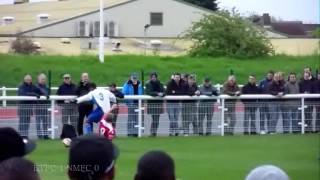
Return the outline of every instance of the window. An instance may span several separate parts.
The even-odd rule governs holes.
[[[163,13],[150,13],[150,25],[155,26],[162,26],[163,24]]]

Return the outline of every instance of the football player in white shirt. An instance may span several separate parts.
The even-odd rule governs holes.
[[[94,109],[90,114],[87,119],[85,124],[86,134],[90,134],[93,133],[93,122],[98,123],[101,119],[112,111],[112,110],[117,108],[116,99],[116,98],[113,93],[105,89],[100,88],[96,88],[96,86],[94,83],[90,83],[89,88],[90,86],[90,92],[87,94],[78,98],[77,99],[77,103],[79,103],[87,101],[91,101],[94,105]],[[113,103],[112,107],[111,103]]]

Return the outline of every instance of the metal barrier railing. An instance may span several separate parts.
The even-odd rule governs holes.
[[[265,131],[271,133],[279,132],[286,133],[303,133],[320,130],[320,94],[294,94],[286,95],[280,98],[270,95],[263,95],[252,95],[230,96],[226,95],[214,96],[175,96],[153,97],[144,95],[134,96],[126,96],[120,103],[120,109],[116,123],[118,136],[133,135],[140,137],[148,135],[192,135],[217,134],[223,136],[226,134],[253,134]],[[0,107],[0,126],[6,126],[11,125],[20,130],[24,130],[23,123],[29,122],[34,120],[35,122],[32,126],[37,129],[25,135],[48,135],[52,138],[57,138],[63,123],[67,123],[75,125],[78,118],[78,112],[76,104],[69,102],[75,99],[75,96],[59,96],[51,95],[48,100],[44,97],[37,98],[28,96],[0,96],[0,101],[10,102],[4,107]],[[129,105],[125,103],[128,100],[134,100],[134,104]],[[40,118],[44,125],[39,126]],[[263,113],[268,115],[263,117]],[[193,133],[189,130],[193,128]],[[22,100],[26,104],[21,103]],[[267,108],[268,112],[264,112]]]

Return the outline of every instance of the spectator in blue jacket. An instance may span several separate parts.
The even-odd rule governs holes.
[[[78,115],[77,106],[75,102],[69,100],[65,100],[63,101],[58,101],[58,103],[61,107],[62,121],[63,124],[69,124],[73,126],[75,128],[77,127],[77,123]],[[69,74],[64,74],[63,77],[63,82],[59,87],[57,91],[57,95],[64,96],[75,96],[77,95],[76,90],[77,92],[77,88],[76,85],[72,82],[71,75]]]
[[[37,105],[35,109],[36,121],[37,135],[39,139],[49,139],[48,135],[49,117],[49,113],[48,108],[49,110],[50,105],[49,101],[38,101]],[[45,74],[41,73],[38,77],[38,82],[36,85],[40,92],[40,95],[48,97],[49,95],[49,90],[46,84],[47,79]]]
[[[139,125],[138,124],[138,113],[134,110],[138,108],[138,100],[126,100],[126,102],[128,109],[128,116],[127,129],[127,133],[129,137],[137,137],[138,135],[138,130],[135,126]],[[130,79],[123,85],[122,92],[125,95],[142,95],[143,93],[143,88],[140,81],[139,82],[138,77],[136,73],[133,73],[130,77]]]
[[[260,134],[266,134],[265,126],[265,122],[269,122],[270,120],[270,112],[268,104],[268,100],[264,100],[259,104],[261,104],[259,108],[260,114]],[[264,94],[268,94],[268,87],[271,83],[273,79],[274,73],[273,71],[269,71],[266,76],[266,78],[260,81],[258,87],[261,93]]]
[[[36,101],[20,101],[18,106],[19,126],[19,131],[22,137],[24,138],[28,138],[28,132],[30,123],[30,119],[33,113],[33,107],[35,103],[36,105]],[[38,88],[34,85],[32,83],[32,79],[31,75],[27,74],[28,75],[25,75],[23,83],[19,86],[18,91],[18,96],[34,96],[38,98],[40,97],[40,92]]]

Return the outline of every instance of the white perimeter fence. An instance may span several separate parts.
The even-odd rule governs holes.
[[[117,136],[166,136],[213,135],[245,134],[286,133],[303,133],[319,132],[320,128],[320,94],[290,94],[280,98],[270,95],[244,95],[231,97],[227,95],[213,96],[166,96],[162,98],[157,98],[145,95],[137,96],[127,96],[122,100],[119,101],[119,110],[114,121],[115,123]],[[5,106],[0,107],[0,127],[9,126],[15,128],[23,135],[32,138],[47,136],[53,138],[58,138],[61,132],[63,124],[70,124],[74,125],[76,129],[84,127],[77,127],[79,115],[78,105],[71,102],[76,98],[73,96],[59,96],[51,95],[49,99],[23,96],[0,96],[0,101],[6,101]],[[97,132],[97,125],[95,125],[95,132]]]

